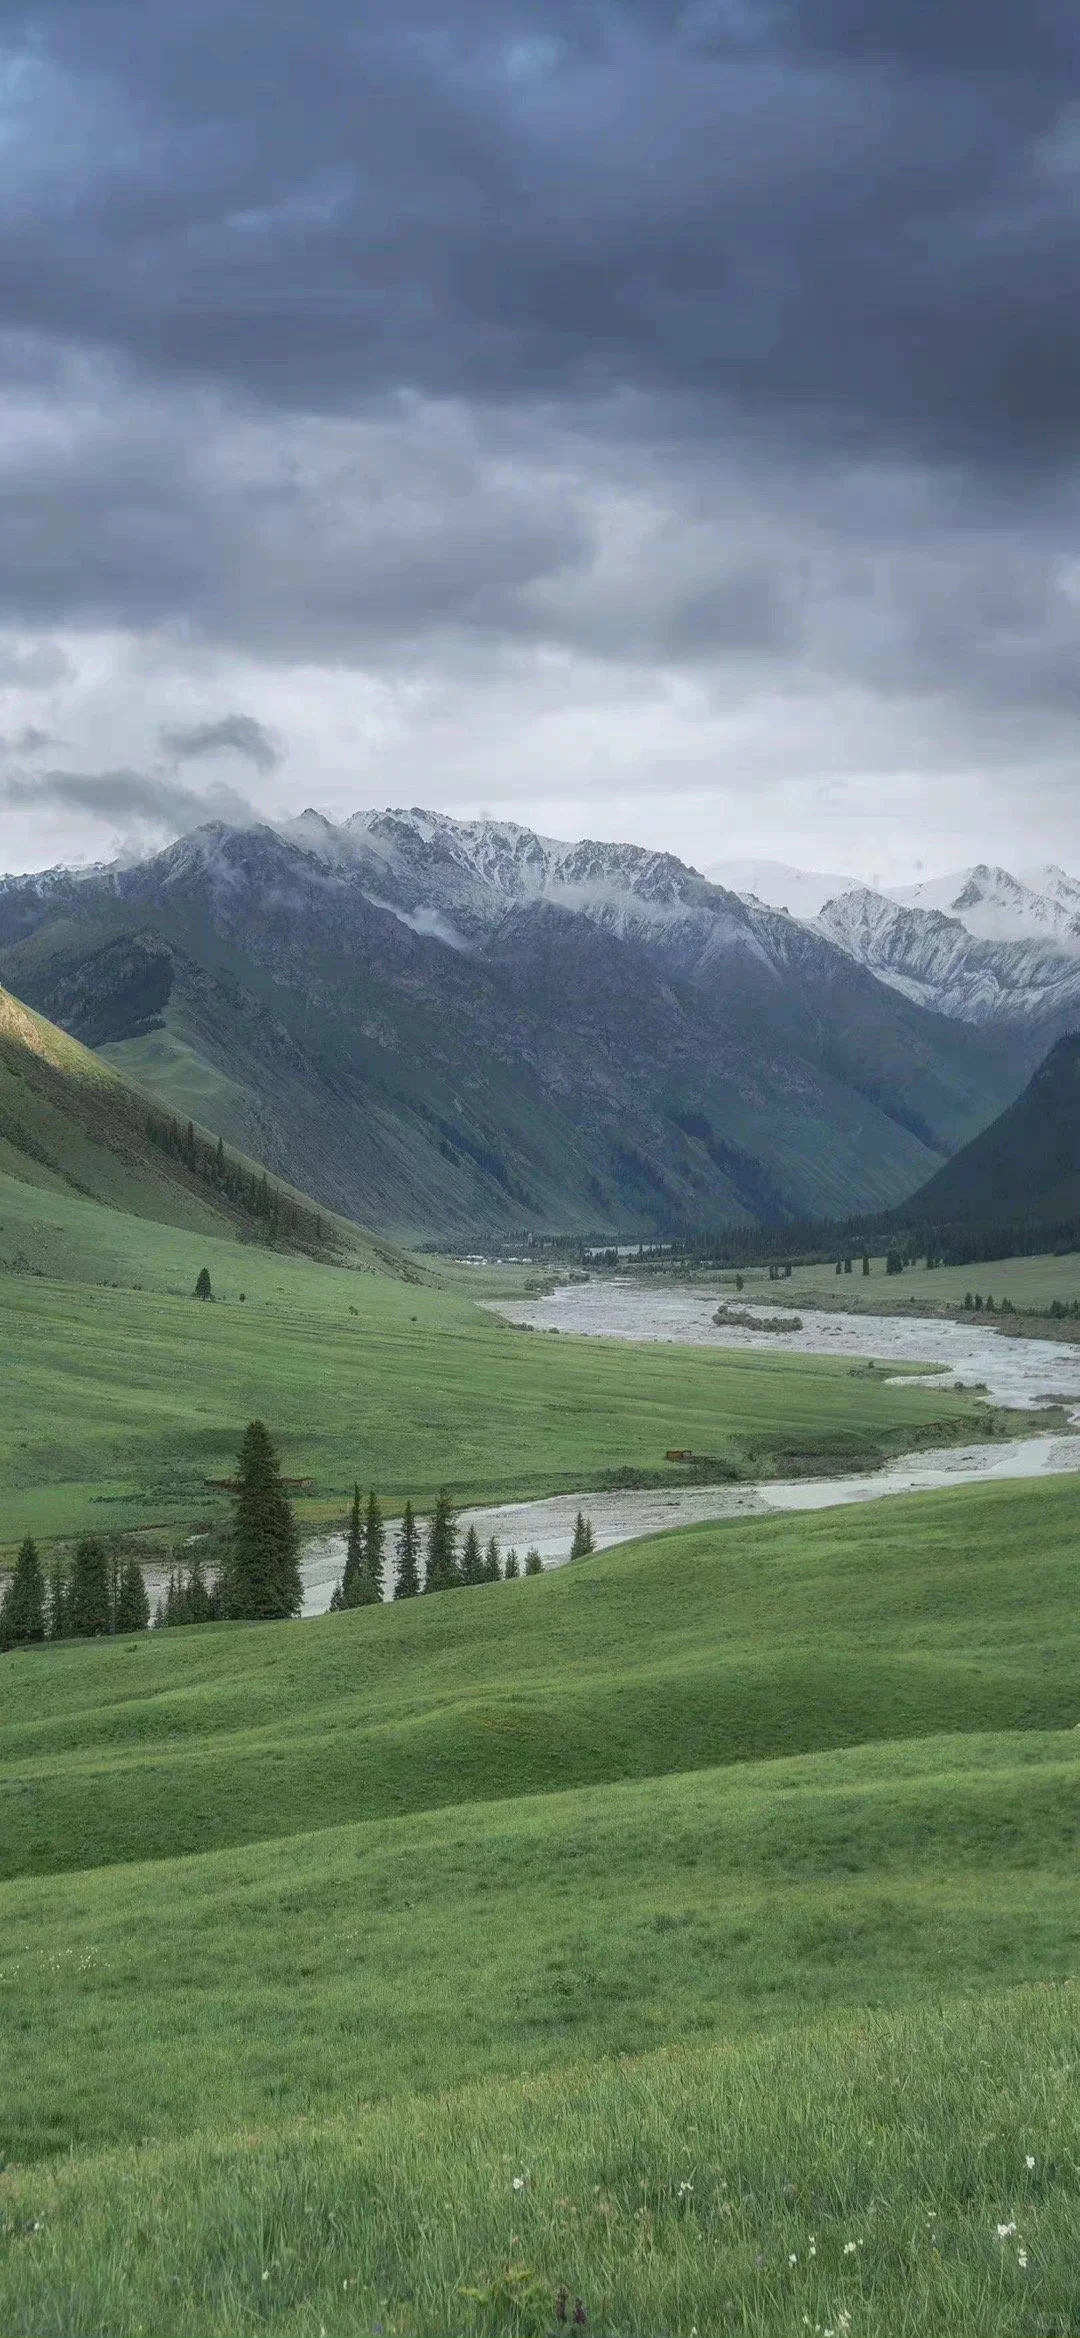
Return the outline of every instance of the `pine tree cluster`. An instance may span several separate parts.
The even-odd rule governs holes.
[[[227,1155],[220,1136],[215,1144],[198,1135],[191,1120],[184,1126],[175,1116],[149,1113],[146,1118],[146,1133],[151,1143],[174,1159],[179,1160],[188,1171],[246,1215],[260,1223],[269,1244],[289,1239],[322,1246],[327,1230],[321,1214],[307,1210],[268,1179],[265,1170],[257,1173]]]
[[[516,1578],[544,1571],[540,1552],[530,1548],[522,1566],[515,1548],[508,1548],[504,1562],[497,1536],[492,1535],[484,1548],[474,1524],[461,1536],[450,1493],[444,1488],[438,1496],[423,1541],[412,1503],[406,1502],[395,1542],[394,1600]],[[384,1595],[385,1529],[379,1502],[372,1491],[362,1511],[359,1483],[354,1486],[343,1574],[330,1599],[331,1612],[381,1601]],[[575,1559],[588,1555],[595,1547],[591,1520],[578,1513],[570,1556]]]
[[[0,1603],[0,1650],[73,1637],[93,1637],[144,1630],[151,1619],[143,1572],[134,1556],[118,1564],[98,1537],[86,1536],[76,1544],[69,1572],[55,1559],[47,1584],[34,1540],[25,1539]]]

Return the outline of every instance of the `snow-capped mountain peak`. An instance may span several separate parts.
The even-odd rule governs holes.
[[[912,886],[892,889],[888,897],[909,907],[940,912],[959,918],[968,932],[987,941],[1050,941],[1071,954],[1080,954],[1080,886],[1060,869],[1042,869],[1019,878],[1001,867],[978,863],[971,868]]]

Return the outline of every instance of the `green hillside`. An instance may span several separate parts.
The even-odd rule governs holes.
[[[7,2053],[0,2135],[0,2326],[6,2331],[397,2333],[406,2338],[556,2331],[562,2285],[601,2333],[841,2331],[1069,2332],[1080,2197],[1074,2142],[1080,2026],[1069,1981],[1078,1971],[1076,1481],[915,1497],[875,1508],[670,1534],[539,1579],[295,1626],[221,1627],[7,1656],[2,1663],[0,1961]]]
[[[1080,1217],[1080,1033],[1059,1039],[1019,1098],[936,1173],[903,1208],[904,1222],[934,1221],[976,1224],[1012,1219],[1059,1222]]]
[[[265,1417],[280,1437],[289,1475],[315,1477],[318,1494],[304,1516],[339,1517],[356,1474],[391,1498],[431,1499],[445,1478],[459,1496],[515,1497],[599,1484],[626,1467],[657,1467],[669,1446],[689,1446],[739,1474],[869,1465],[883,1453],[985,1432],[986,1411],[973,1399],[942,1390],[899,1387],[832,1361],[557,1338],[515,1330],[462,1294],[422,1285],[415,1270],[364,1272],[137,1221],[75,1198],[0,1181],[0,1339],[12,1373],[0,1419],[0,1540],[194,1520],[215,1509],[205,1481],[229,1472],[246,1419]],[[200,1267],[208,1266],[216,1303],[207,1308],[191,1298]],[[381,1263],[373,1242],[356,1262]]]
[[[203,1130],[171,1118],[116,1068],[0,988],[0,1188],[8,1192],[11,1182],[31,1189],[45,1225],[55,1200],[77,1196],[125,1215],[193,1233],[254,1239],[319,1253],[358,1256],[398,1272],[405,1262],[388,1245],[371,1243],[348,1224],[325,1214],[297,1190],[268,1181],[257,1163],[240,1154],[228,1154]],[[10,1194],[5,1214],[10,1228],[21,1214],[29,1226],[34,1218]],[[38,1271],[32,1248],[2,1262]],[[116,1251],[124,1251],[124,1234],[116,1229]]]

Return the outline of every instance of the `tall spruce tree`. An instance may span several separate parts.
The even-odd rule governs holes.
[[[364,1562],[362,1578],[364,1601],[369,1604],[381,1603],[383,1596],[385,1560],[385,1527],[380,1506],[374,1490],[369,1492],[364,1530]]]
[[[36,1544],[28,1536],[21,1546],[13,1573],[8,1581],[0,1608],[0,1649],[43,1642],[46,1636],[45,1584]]]
[[[200,1270],[196,1280],[194,1296],[203,1301],[210,1301],[213,1295],[209,1270],[204,1265]]]
[[[488,1543],[483,1560],[482,1579],[488,1582],[496,1582],[502,1579],[499,1544],[493,1533]]]
[[[227,1574],[227,1612],[231,1617],[254,1620],[293,1617],[301,1611],[303,1592],[298,1560],[298,1536],[292,1510],[281,1481],[279,1460],[264,1423],[254,1420],[245,1431],[236,1468],[238,1480]]]
[[[511,1580],[518,1579],[520,1575],[520,1564],[516,1548],[510,1547],[507,1551],[504,1568],[504,1580]]]
[[[465,1536],[460,1562],[460,1580],[463,1585],[477,1585],[483,1580],[483,1559],[479,1539],[475,1525],[470,1525]]]
[[[460,1580],[456,1558],[457,1526],[449,1493],[444,1488],[439,1494],[428,1529],[425,1582],[424,1589],[426,1593],[441,1591],[456,1587]]]
[[[356,1481],[350,1515],[344,1569],[340,1587],[341,1595],[340,1606],[349,1609],[361,1603],[361,1588],[365,1555],[364,1533],[361,1518],[361,1505],[359,1485]]]
[[[539,1550],[533,1545],[526,1553],[524,1568],[525,1576],[534,1576],[543,1573],[543,1563]]]
[[[395,1600],[416,1596],[420,1590],[419,1566],[420,1538],[411,1501],[406,1501],[396,1541],[397,1570],[393,1596]]]
[[[96,1536],[84,1536],[76,1545],[67,1600],[65,1621],[67,1631],[74,1636],[92,1637],[109,1632],[111,1627],[110,1574],[108,1558],[104,1545]]]
[[[117,1586],[115,1610],[115,1628],[117,1633],[142,1631],[148,1627],[150,1616],[149,1602],[142,1570],[134,1557],[129,1557],[122,1567]]]

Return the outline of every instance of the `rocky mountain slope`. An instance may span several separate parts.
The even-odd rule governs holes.
[[[1014,1094],[1029,1068],[1021,1048],[926,1011],[855,962],[828,934],[718,888],[671,856],[605,843],[558,844],[509,823],[462,823],[419,811],[363,814],[337,828],[310,812],[285,831],[209,826],[138,866],[6,881],[0,886],[0,971],[25,996],[160,1096],[327,1204],[370,1223],[427,1234],[545,1226],[638,1229],[884,1207],[912,1190]]]
[[[853,960],[933,1012],[982,1026],[1026,1028],[1050,1035],[1080,1020],[1080,956],[1049,937],[1021,933],[1011,939],[989,938],[969,927],[959,916],[925,907],[912,907],[866,889],[856,889],[828,902],[815,923],[816,929],[846,951]]]
[[[910,1203],[911,1221],[979,1223],[1035,1218],[1053,1223],[1080,1216],[1080,1034],[1059,1039],[1022,1094],[1004,1113],[935,1175]]]
[[[728,863],[713,872],[747,896],[748,906],[781,905],[844,951],[856,963],[931,1012],[1007,1034],[1027,1035],[1033,1063],[1058,1034],[1080,1022],[1080,882],[1052,864],[1014,874],[986,863],[908,887],[878,891],[850,880],[761,861]]]

